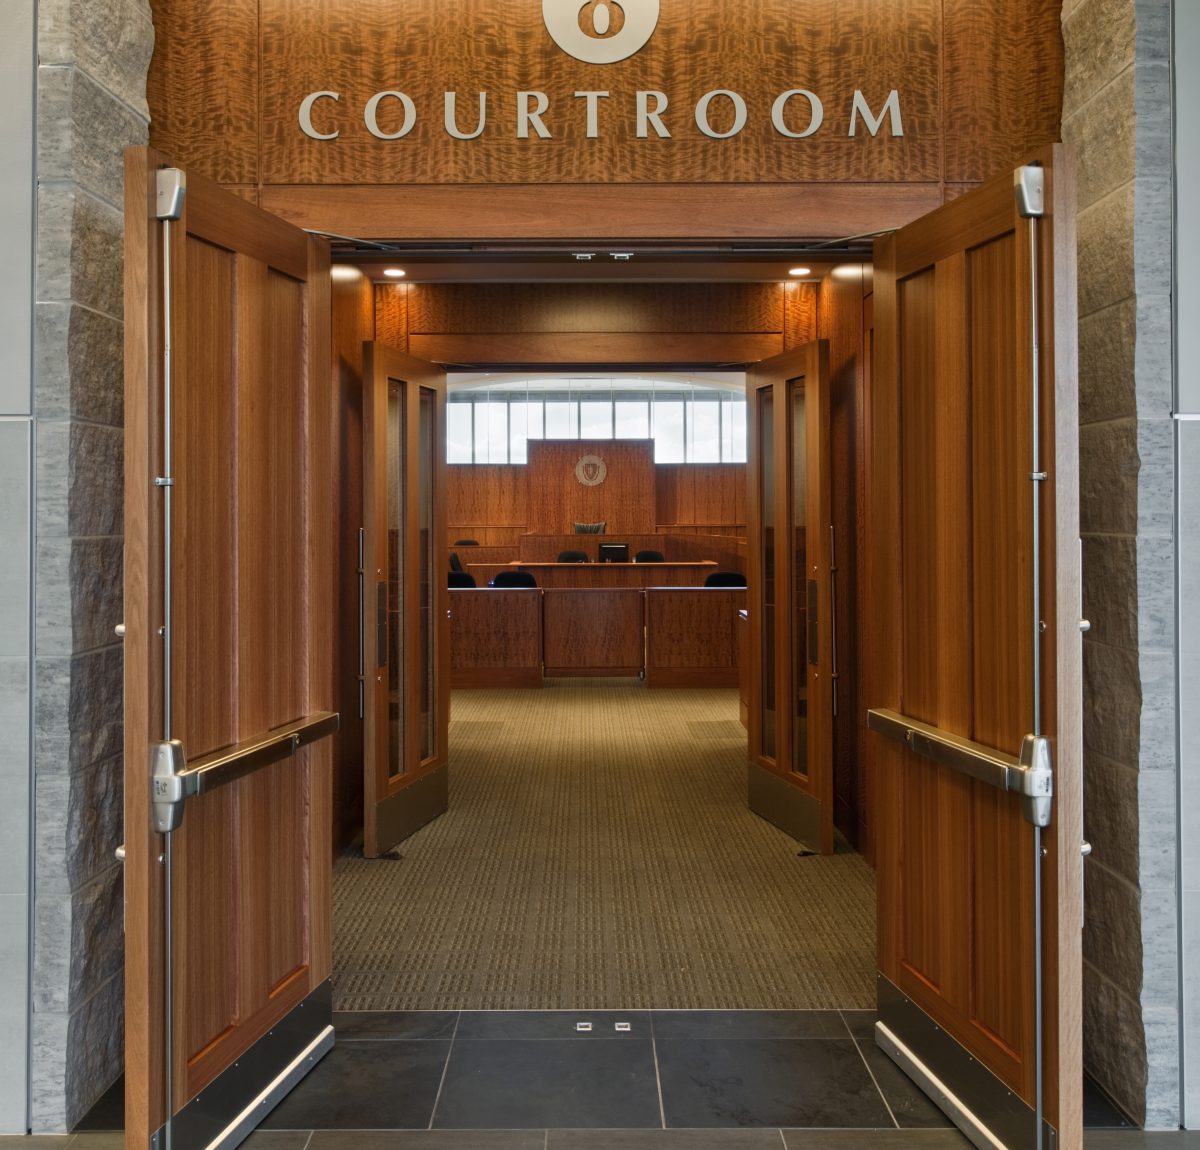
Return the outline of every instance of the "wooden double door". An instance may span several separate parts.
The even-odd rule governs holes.
[[[196,177],[181,185],[156,153],[138,148],[127,156],[126,649],[127,1146],[234,1147],[331,1046],[330,738],[339,720],[333,713],[329,255],[323,244]],[[1041,171],[1042,203],[1027,215],[1009,173],[880,243],[876,267],[874,367],[866,431],[865,505],[869,591],[861,709],[878,819],[879,1044],[984,1146],[1034,1146],[1039,1112],[1065,1148],[1080,1146],[1080,960],[1079,671],[1072,209],[1069,164],[1056,149],[1024,166]],[[363,679],[375,852],[389,846],[397,802],[435,813],[444,793],[445,603],[436,455],[443,432],[439,379],[425,366],[373,348],[368,387],[376,418],[367,447],[394,461],[368,507],[364,553]],[[751,615],[755,685],[750,744],[773,785],[802,793],[814,849],[834,850],[830,795],[828,511],[831,476],[821,442],[825,352],[816,344],[752,374]],[[415,595],[419,610],[399,610],[399,595]]]

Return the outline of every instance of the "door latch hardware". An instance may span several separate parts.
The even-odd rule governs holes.
[[[1043,736],[1029,735],[1025,736],[1022,743],[1018,770],[1010,772],[1009,789],[1017,791],[1022,797],[1023,815],[1033,826],[1049,827],[1053,792],[1053,775],[1049,740]]]
[[[1092,844],[1088,841],[1085,840],[1081,842],[1080,851],[1081,856],[1086,858],[1092,854]]]
[[[1042,217],[1045,213],[1045,169],[1036,165],[1025,165],[1014,170],[1014,187],[1018,212],[1022,218]]]
[[[182,821],[184,800],[186,795],[186,781],[182,775],[186,762],[183,744],[179,740],[151,743],[151,772],[153,821],[155,832],[166,834],[175,831]]]
[[[160,220],[176,220],[181,218],[186,192],[186,174],[179,168],[163,168],[156,171],[156,194],[155,217]]]

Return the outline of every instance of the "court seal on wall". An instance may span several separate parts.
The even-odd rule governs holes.
[[[607,474],[607,466],[601,458],[595,455],[585,455],[578,460],[575,466],[575,475],[578,482],[582,485],[589,487],[594,487],[603,483]]]

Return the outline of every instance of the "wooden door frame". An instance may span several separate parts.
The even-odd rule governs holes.
[[[388,578],[387,433],[387,387],[379,387],[379,379],[400,379],[406,386],[405,444],[404,449],[406,510],[404,535],[409,536],[409,510],[415,506],[419,487],[419,402],[421,389],[430,389],[439,397],[434,414],[434,513],[430,544],[436,557],[435,570],[441,573],[446,531],[447,471],[445,461],[445,372],[432,364],[377,341],[364,342],[363,522],[367,529],[364,550],[364,611],[370,612],[373,598],[366,588],[375,580]],[[435,702],[436,750],[433,756],[421,761],[417,723],[405,730],[401,759],[410,769],[394,778],[388,776],[388,723],[378,721],[388,706],[388,675],[372,684],[371,677],[378,669],[370,655],[375,645],[368,638],[364,674],[364,848],[370,858],[394,845],[379,846],[380,840],[393,837],[378,823],[381,805],[409,790],[414,803],[411,820],[405,820],[404,837],[444,810],[450,683],[448,592],[447,580],[434,577],[432,608],[436,622]],[[406,715],[419,715],[419,677],[403,674],[412,663],[408,653],[419,650],[421,618],[418,609],[404,612],[401,679]],[[420,549],[409,541],[400,550],[404,586],[418,587],[422,575]],[[440,772],[442,781],[421,786]]]
[[[1055,1082],[1062,1113],[1048,1109],[1046,1118],[1058,1128],[1060,1148],[1075,1150],[1082,1145],[1082,843],[1081,702],[1082,697],[1081,590],[1079,542],[1079,469],[1075,188],[1073,154],[1066,146],[1053,144],[1022,161],[1048,167],[1045,225],[1038,228],[1041,267],[1044,273],[1039,294],[1042,333],[1041,444],[1043,461],[1053,460],[1054,515],[1042,514],[1041,531],[1043,613],[1047,620],[1042,659],[1058,667],[1053,692],[1044,687],[1042,703],[1048,729],[1053,729],[1054,799],[1052,821],[1043,838],[1046,855],[1043,922],[1055,924],[1042,938],[1045,979],[1059,984],[1058,1002],[1046,1018],[1046,1080]],[[875,265],[875,351],[866,436],[868,617],[864,625],[876,654],[863,664],[864,695],[869,706],[899,709],[902,660],[900,551],[896,543],[901,522],[900,395],[877,384],[880,379],[898,379],[896,309],[897,277],[877,253]],[[970,204],[958,199],[940,210],[962,215],[959,239],[978,233],[981,238],[1013,215],[1012,172],[1007,170],[981,186],[993,193],[994,212],[982,227],[969,220]],[[897,745],[871,733],[863,743],[876,798],[885,775],[896,770]],[[935,247],[919,248],[925,237],[919,236],[895,257],[902,267],[931,259]],[[1029,270],[1028,232],[1018,229],[1017,266]],[[887,972],[896,962],[881,931],[879,938],[879,970]],[[888,883],[890,877],[877,869],[877,883]],[[895,247],[896,239],[887,237],[882,250]]]
[[[160,625],[163,619],[161,515],[153,495],[161,452],[162,364],[159,348],[164,323],[160,261],[161,221],[156,219],[156,170],[170,166],[167,158],[150,148],[132,147],[125,150],[125,218],[145,223],[125,230],[125,536],[124,753],[128,778],[137,778],[162,730],[154,724],[162,704]],[[125,1131],[129,1150],[143,1150],[165,1121],[163,939],[162,836],[153,830],[148,772],[142,784],[124,790],[125,874]],[[311,650],[331,650],[334,631],[329,609],[334,558],[332,538],[332,443],[326,422],[308,419],[304,441],[305,493],[312,526],[306,547],[309,570],[305,624]],[[327,747],[312,748],[307,851],[310,861],[310,971],[314,987],[326,981],[331,971],[330,904],[331,764]],[[272,226],[294,230],[204,178],[188,173],[192,212],[171,225],[177,253],[187,233],[203,236],[218,226],[245,239],[247,250],[266,254],[278,238]],[[310,413],[330,410],[332,384],[328,363],[331,340],[330,254],[326,241],[308,237],[306,274],[306,380]],[[308,696],[332,700],[333,662],[318,656],[307,661]],[[178,1056],[182,1028],[176,1026],[175,1109],[183,1105],[184,1060]],[[211,219],[200,191],[220,193],[230,215]],[[178,314],[172,323],[176,344],[182,347],[183,317]],[[181,288],[185,261],[176,259],[172,279]],[[177,379],[184,373],[181,355],[175,360]]]

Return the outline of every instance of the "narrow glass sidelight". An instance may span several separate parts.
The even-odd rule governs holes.
[[[772,390],[767,388],[757,392],[759,430],[758,475],[761,534],[760,554],[762,595],[761,650],[761,699],[759,720],[762,756],[773,760],[777,755],[776,598],[776,584],[774,408]]]

